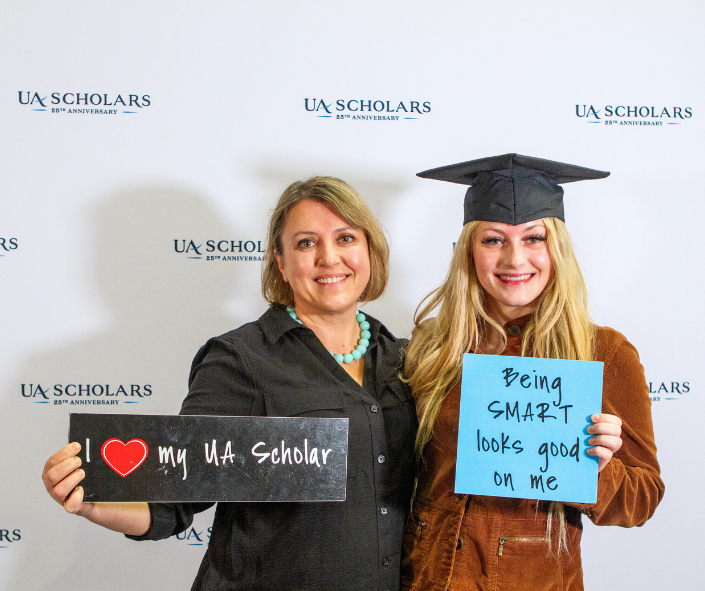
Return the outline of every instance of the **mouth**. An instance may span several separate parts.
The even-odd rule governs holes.
[[[314,280],[320,284],[333,284],[338,283],[346,279],[348,275],[341,275],[343,276],[321,277]]]
[[[536,273],[527,273],[525,274],[497,274],[496,277],[501,281],[506,284],[521,285],[529,281]]]

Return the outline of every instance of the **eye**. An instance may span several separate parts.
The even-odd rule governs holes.
[[[354,236],[350,234],[345,234],[340,236],[339,240],[343,243],[345,244],[349,244],[355,242],[355,236]]]
[[[538,235],[532,235],[534,236],[530,236],[525,239],[528,243],[533,244],[537,244],[542,242],[546,240],[546,236]]]
[[[498,245],[502,244],[502,239],[498,237],[494,236],[490,236],[482,239],[481,242],[482,244],[491,245]]]
[[[311,247],[315,243],[310,239],[306,238],[301,240],[297,243],[297,247],[301,249],[306,249]]]

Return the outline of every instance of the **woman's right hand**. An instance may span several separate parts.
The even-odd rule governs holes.
[[[84,491],[79,484],[85,477],[85,473],[81,466],[81,460],[77,456],[81,448],[79,443],[71,443],[47,459],[42,476],[46,490],[66,511],[86,518],[90,521],[111,530],[135,536],[141,536],[147,533],[151,525],[151,513],[147,503],[83,503]]]
[[[80,444],[75,442],[69,444],[49,458],[44,467],[42,478],[47,491],[67,512],[86,517],[92,512],[95,507],[94,503],[83,503],[83,497],[84,492],[82,487],[77,485],[85,478],[85,471],[80,468],[82,461],[77,456],[81,448]]]

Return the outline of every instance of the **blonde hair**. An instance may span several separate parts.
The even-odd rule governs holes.
[[[294,306],[294,294],[289,284],[283,280],[275,255],[282,252],[282,235],[290,209],[302,201],[311,200],[326,203],[331,206],[342,219],[352,227],[363,231],[367,239],[370,261],[370,280],[359,298],[361,302],[373,301],[381,296],[385,289],[388,281],[389,246],[382,227],[358,193],[348,184],[335,177],[316,176],[304,181],[294,182],[285,189],[273,211],[270,219],[261,276],[263,297],[271,304],[277,303],[289,306]]]
[[[407,352],[404,373],[417,404],[419,423],[415,446],[417,461],[421,461],[424,448],[431,439],[441,405],[448,392],[461,380],[463,354],[478,348],[489,331],[496,331],[504,341],[502,349],[506,348],[507,340],[502,326],[487,311],[487,296],[478,279],[472,253],[473,241],[481,222],[473,221],[465,225],[456,244],[448,273],[442,285],[423,299],[415,313],[415,331]],[[552,272],[548,284],[536,300],[532,317],[522,332],[521,355],[545,358],[593,360],[594,329],[587,311],[587,293],[583,277],[573,251],[571,240],[563,222],[556,218],[544,218],[547,234],[547,244],[552,263]],[[560,539],[559,550],[565,549],[566,537],[562,503],[553,502],[549,508],[548,528],[555,516],[559,518]]]

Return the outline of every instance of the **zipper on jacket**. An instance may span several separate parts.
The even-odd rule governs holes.
[[[503,547],[505,542],[544,542],[548,543],[549,539],[546,537],[501,537],[497,540],[499,542],[497,555],[502,557],[503,553]]]
[[[419,521],[417,525],[417,533],[419,541],[420,541],[422,537],[423,531],[427,524],[423,521]]]

